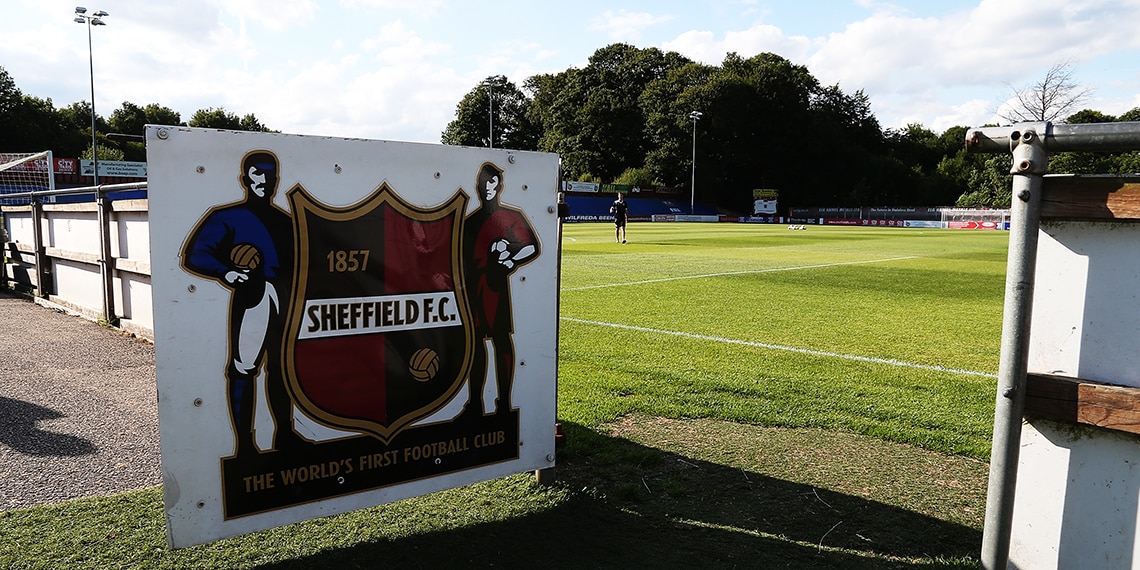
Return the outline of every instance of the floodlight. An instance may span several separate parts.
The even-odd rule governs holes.
[[[86,13],[86,8],[81,6],[75,8],[75,13],[78,14],[82,14]]]

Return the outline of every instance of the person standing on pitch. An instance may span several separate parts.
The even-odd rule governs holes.
[[[626,243],[626,227],[628,212],[628,206],[623,199],[623,194],[619,192],[609,211],[615,216],[615,236],[617,241],[621,243]]]

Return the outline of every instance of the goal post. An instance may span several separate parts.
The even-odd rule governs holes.
[[[40,236],[39,218],[36,212],[37,208],[30,197],[11,197],[9,196],[34,192],[55,190],[54,168],[55,162],[51,151],[19,153],[0,153],[0,206],[25,205],[32,204],[31,236]],[[17,267],[26,270],[28,267],[15,249],[9,251],[9,241],[17,241],[17,237],[12,235],[14,228],[10,228],[10,219],[0,210],[0,248],[4,249],[0,257],[0,287],[8,288],[10,278]],[[35,267],[37,295],[43,296],[44,292],[41,284],[45,283],[44,260],[37,244]],[[57,201],[54,196],[49,195],[39,199],[39,203]],[[9,257],[9,253],[15,253],[14,257]],[[38,244],[38,240],[33,237],[33,241]]]
[[[1009,229],[1010,210],[1006,209],[944,208],[940,210],[942,228],[959,229]]]
[[[9,198],[4,196],[37,191],[50,191],[55,189],[54,162],[52,151],[43,151],[28,153],[0,153],[0,205],[20,205],[30,203],[30,198]],[[40,201],[54,202],[55,198],[50,196]]]

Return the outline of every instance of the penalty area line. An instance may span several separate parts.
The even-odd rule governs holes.
[[[751,341],[746,341],[715,336],[698,334],[636,326],[587,320],[570,317],[560,317],[560,320],[590,325],[666,335],[697,340],[702,340],[809,355],[908,368],[991,378],[997,378],[996,374],[932,365],[917,364],[894,359],[853,355]]]
[[[851,265],[879,263],[917,259],[918,255],[893,258],[809,265],[750,270],[672,277],[638,281],[568,288],[563,288],[562,291],[578,291],[614,287],[656,283],[689,279],[711,278],[724,276],[767,273],[823,268]]]

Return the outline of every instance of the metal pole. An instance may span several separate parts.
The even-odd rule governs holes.
[[[32,218],[34,257],[36,269],[36,297],[47,298],[51,291],[47,288],[48,262],[43,237],[43,204],[35,197],[31,197],[31,212]]]
[[[1011,224],[1001,346],[986,514],[981,555],[982,567],[988,570],[1006,570],[1008,564],[1025,395],[1031,321],[1043,181],[1049,163],[1045,140],[1049,127],[1048,123],[1020,125],[1008,135],[1008,143],[1013,152],[1011,172],[1014,176],[1012,185]]]
[[[85,17],[89,43],[89,62],[91,97],[91,124],[92,146],[93,172],[93,185],[99,185],[98,174],[98,157],[96,131],[96,120],[95,99],[93,69],[93,49],[92,47],[91,18]]]
[[[489,100],[489,148],[494,148],[493,143],[493,78],[489,78],[486,84],[487,84]]]
[[[100,236],[100,248],[101,252],[99,261],[102,285],[103,301],[103,322],[118,327],[118,320],[115,308],[114,291],[114,269],[115,263],[111,250],[110,224],[112,205],[105,189],[99,188],[96,194],[97,212]]]
[[[1046,131],[1038,134],[1043,140],[1045,149],[1051,153],[1069,151],[1103,152],[1110,151],[1128,151],[1140,149],[1140,122],[1119,122],[1115,123],[1061,124],[1045,123]],[[1011,151],[1010,139],[1026,128],[1025,124],[1008,127],[988,127],[973,129],[968,132],[966,138],[966,147],[970,152],[993,153],[1003,153]]]
[[[691,186],[691,195],[690,214],[695,214],[695,175],[696,153],[696,125],[697,121],[702,115],[702,113],[698,111],[692,111],[690,115],[693,122],[692,145],[692,163]]]

